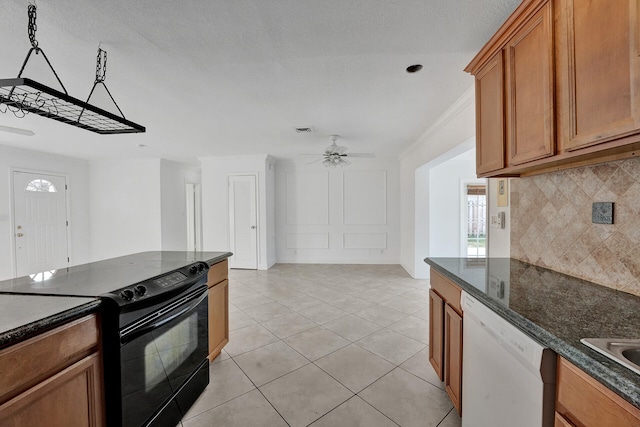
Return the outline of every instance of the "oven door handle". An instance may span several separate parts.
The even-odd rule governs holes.
[[[205,287],[200,291],[187,296],[149,316],[123,329],[120,333],[120,340],[122,346],[138,337],[158,328],[195,309],[208,295],[208,289]]]

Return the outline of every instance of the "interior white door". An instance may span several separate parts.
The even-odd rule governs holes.
[[[13,175],[13,197],[16,264],[16,273],[18,277],[29,274],[62,268],[67,266],[69,261],[68,256],[67,227],[66,177],[38,174],[15,171]]]
[[[257,269],[258,262],[257,243],[258,238],[257,217],[256,175],[235,175],[229,177],[229,213],[230,235],[230,251],[234,254],[229,259],[229,267],[240,269]]]

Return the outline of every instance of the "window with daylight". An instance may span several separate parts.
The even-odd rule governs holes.
[[[486,255],[486,245],[487,223],[486,219],[487,211],[486,185],[470,184],[466,186],[467,214],[467,256],[470,257],[484,258]]]
[[[57,192],[55,185],[49,181],[44,179],[35,179],[28,183],[24,191],[45,192]]]

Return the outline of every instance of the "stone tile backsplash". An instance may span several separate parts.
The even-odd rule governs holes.
[[[640,296],[640,158],[623,160],[511,180],[511,257],[609,287]],[[592,206],[592,202],[614,202],[614,224],[592,224]]]

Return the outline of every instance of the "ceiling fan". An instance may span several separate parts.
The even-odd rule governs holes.
[[[344,146],[338,146],[336,142],[338,138],[338,135],[331,135],[332,144],[327,147],[321,158],[311,162],[308,164],[312,164],[321,161],[327,167],[343,166],[352,163],[347,160],[348,157],[375,158],[375,153],[347,153],[348,148]]]

